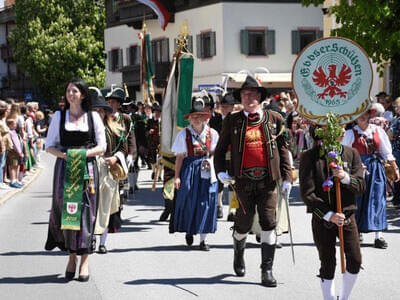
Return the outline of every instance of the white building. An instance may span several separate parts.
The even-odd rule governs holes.
[[[175,47],[174,39],[178,36],[180,25],[187,19],[191,38],[191,44],[195,58],[193,87],[194,91],[204,86],[223,85],[228,78],[228,87],[239,86],[243,76],[235,76],[240,70],[247,70],[258,73],[270,73],[268,74],[258,74],[264,85],[273,93],[291,88],[291,71],[298,52],[308,43],[322,36],[323,18],[321,7],[303,7],[299,1],[173,1],[175,10],[172,21],[164,32],[156,19],[146,19],[147,30],[151,35],[156,74],[156,93],[162,94],[168,69]],[[121,85],[126,82],[131,93],[136,90],[136,98],[140,99],[140,93],[138,84],[139,60],[136,47],[140,45],[138,34],[142,19],[137,11],[141,5],[132,1],[119,2],[118,10],[107,2],[107,28],[105,32],[105,48],[108,54],[106,80],[107,87],[114,83]],[[110,17],[119,15],[119,22],[110,22]],[[135,8],[130,12],[136,13],[135,18],[127,15],[129,8]],[[125,20],[136,27],[121,25]],[[156,73],[159,65],[160,74]]]

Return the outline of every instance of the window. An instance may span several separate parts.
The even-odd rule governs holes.
[[[191,53],[193,53],[193,38],[190,34],[190,36],[188,36],[187,45],[188,50],[187,48],[187,50]],[[178,41],[175,37],[174,42],[174,49],[175,51],[178,45]]]
[[[322,31],[316,30],[299,30],[295,31],[292,31],[292,54],[297,54],[305,47],[310,43],[317,39],[322,37]]]
[[[200,58],[209,58],[216,55],[216,34],[217,33],[209,31],[211,32],[206,32],[199,34],[196,36],[197,48],[197,57]]]
[[[140,47],[136,45],[133,46],[128,47],[130,48],[126,48],[126,53],[127,65],[130,66],[136,66],[140,65],[141,57],[140,52],[141,54]]]
[[[258,30],[248,29],[244,29],[246,30],[241,30],[240,35],[241,49],[241,53],[251,56],[255,56],[275,54],[275,30],[256,29]]]
[[[151,42],[152,50],[152,62],[155,63],[162,63],[169,62],[169,41],[168,37],[163,39],[154,40]]]
[[[119,70],[119,69],[123,67],[123,60],[122,53],[122,49],[114,49],[110,51],[109,50],[107,55],[108,57],[108,61],[109,71],[115,72]]]

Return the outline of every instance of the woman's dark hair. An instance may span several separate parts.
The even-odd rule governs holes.
[[[73,77],[75,78],[70,79],[65,86],[65,90],[64,94],[66,95],[67,88],[69,84],[72,84],[76,86],[80,91],[83,97],[81,104],[82,109],[87,112],[91,109],[92,102],[91,100],[91,96],[89,91],[88,86],[84,80],[78,77]],[[65,109],[69,109],[70,105],[67,99],[65,102]]]

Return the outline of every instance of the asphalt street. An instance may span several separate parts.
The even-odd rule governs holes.
[[[90,280],[86,283],[75,281],[65,283],[64,276],[67,259],[66,253],[57,250],[45,251],[44,246],[46,240],[52,188],[54,158],[47,154],[43,154],[41,163],[43,168],[30,185],[20,193],[14,194],[0,207],[0,300],[47,299],[105,299],[270,299],[322,299],[318,277],[319,261],[311,233],[310,217],[298,196],[298,186],[293,187],[290,203],[296,265],[292,261],[288,234],[280,238],[284,248],[277,249],[274,267],[274,274],[278,281],[278,288],[267,288],[260,285],[260,250],[253,234],[249,236],[245,255],[247,272],[245,277],[235,277],[232,266],[233,255],[231,223],[224,219],[218,222],[218,232],[208,236],[211,252],[198,251],[199,237],[195,237],[194,245],[190,248],[185,245],[184,233],[168,234],[168,223],[158,221],[163,205],[159,183],[156,192],[151,191],[150,170],[141,170],[139,180],[139,191],[125,206],[122,214],[124,222],[120,232],[109,235],[106,245],[110,252],[104,255],[96,253],[90,256]],[[388,212],[389,229],[385,236],[389,246],[386,250],[373,248],[374,234],[366,234],[362,245],[363,267],[352,294],[352,299],[378,300],[387,299],[400,299],[398,284],[400,276],[400,210],[390,208]],[[336,289],[338,294],[341,284],[341,273],[337,267],[336,278]],[[229,207],[225,206],[225,216]]]

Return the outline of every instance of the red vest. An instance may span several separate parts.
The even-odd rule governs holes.
[[[263,121],[257,125],[253,126],[247,125],[245,137],[243,159],[243,168],[263,167],[267,167],[268,163],[268,151],[266,145],[266,139],[264,135],[263,128]]]
[[[205,156],[210,151],[211,137],[211,131],[210,127],[209,129],[206,136],[206,142],[205,144],[199,141],[194,145],[192,139],[192,135],[189,129],[187,127],[186,130],[186,142],[187,146],[188,156]]]
[[[360,155],[364,155],[368,154],[379,153],[380,140],[377,128],[373,133],[373,138],[370,143],[367,143],[367,140],[361,136],[358,132],[358,131],[353,129],[354,139],[352,146],[354,148],[358,151]]]

